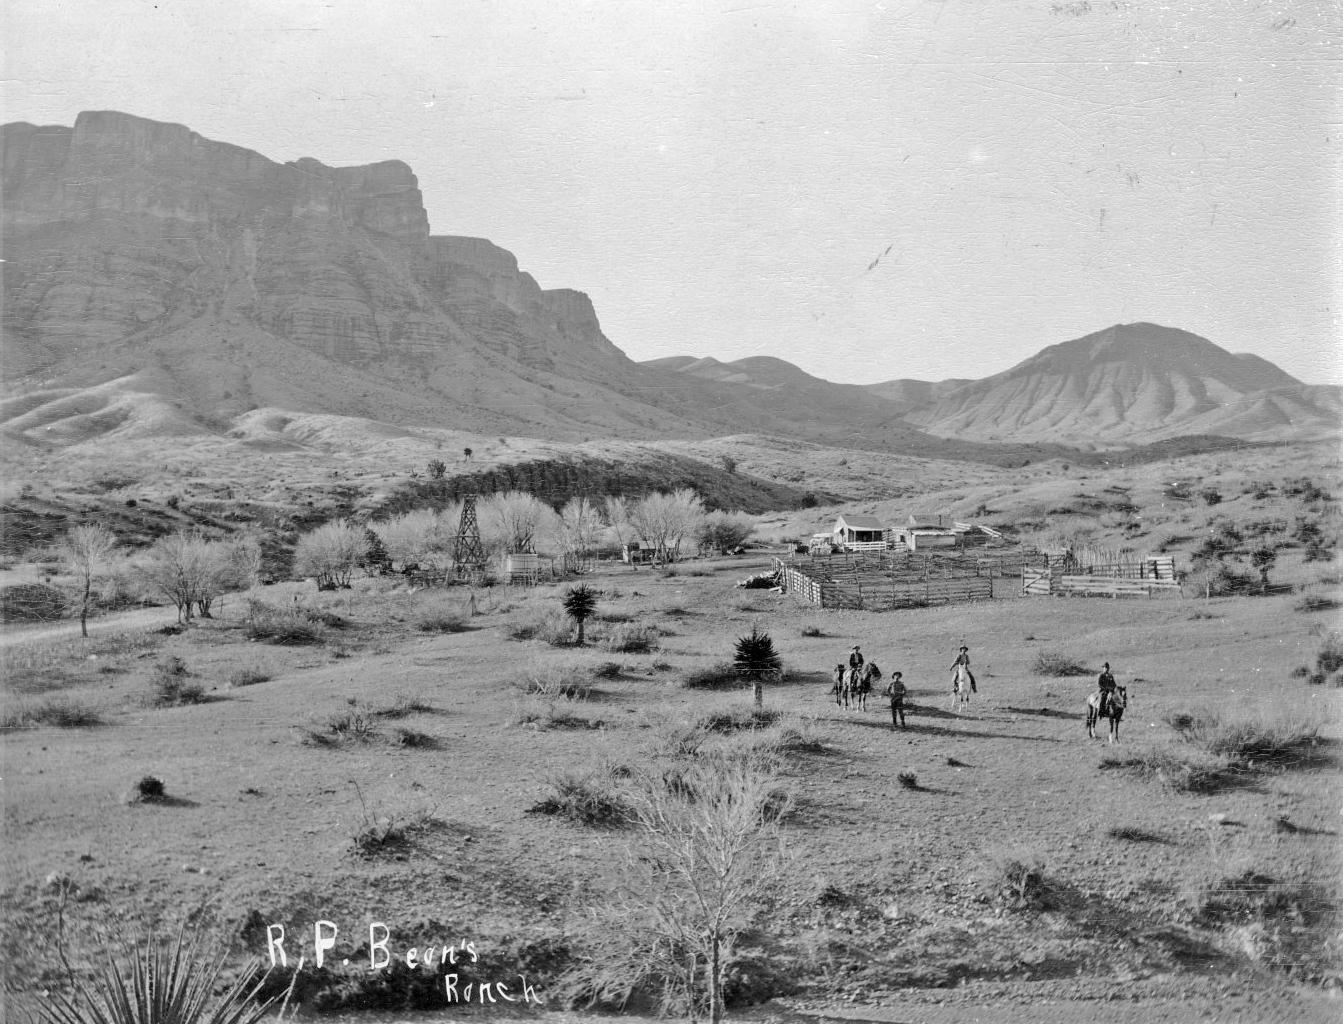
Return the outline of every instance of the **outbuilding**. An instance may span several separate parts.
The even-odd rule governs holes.
[[[959,532],[950,526],[943,526],[940,522],[935,524],[926,522],[921,523],[911,514],[905,525],[894,531],[894,544],[905,546],[911,552],[924,551],[935,548],[956,547]]]

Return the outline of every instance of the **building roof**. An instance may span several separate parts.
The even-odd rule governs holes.
[[[836,528],[842,523],[849,528],[859,530],[885,530],[885,524],[875,516],[850,514],[841,514],[836,521]]]

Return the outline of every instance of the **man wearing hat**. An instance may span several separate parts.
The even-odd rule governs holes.
[[[902,681],[902,672],[896,671],[892,673],[890,684],[885,693],[891,698],[892,729],[896,729],[897,721],[901,728],[907,728],[905,721],[904,700],[906,692],[906,688]]]
[[[1102,717],[1106,715],[1109,701],[1117,686],[1116,681],[1110,670],[1110,665],[1106,661],[1098,680],[1098,685],[1100,693],[1099,713]]]
[[[849,667],[854,670],[861,670],[864,664],[864,658],[858,645],[853,645],[849,660]]]
[[[957,657],[950,669],[953,675],[960,666],[964,666],[966,673],[970,680],[972,692],[977,692],[977,687],[975,679],[972,672],[969,667],[970,661],[968,654],[969,647],[965,646],[961,646]]]

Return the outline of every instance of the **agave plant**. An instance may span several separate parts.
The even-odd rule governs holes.
[[[778,679],[782,673],[782,661],[774,648],[772,639],[769,634],[760,631],[754,624],[750,636],[738,638],[734,656],[734,666],[738,675],[752,683],[754,700],[757,707],[763,706],[763,681]]]
[[[252,959],[237,979],[216,999],[213,993],[228,952],[218,948],[202,951],[198,940],[187,941],[181,933],[171,947],[158,943],[152,934],[144,945],[132,947],[133,962],[125,970],[112,958],[92,982],[79,988],[72,999],[56,993],[41,1009],[42,1024],[255,1024],[271,1010],[280,996],[261,997],[269,971],[263,971],[260,960]]]
[[[584,643],[584,623],[595,611],[598,593],[585,584],[581,584],[567,592],[563,600],[563,605],[566,612],[577,623],[577,644],[581,647]]]

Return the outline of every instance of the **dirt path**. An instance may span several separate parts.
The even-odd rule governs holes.
[[[101,616],[88,622],[89,638],[137,629],[144,629],[173,624],[176,620],[173,608],[149,608],[132,610]],[[31,643],[41,643],[80,637],[81,629],[77,619],[54,624],[17,626],[9,625],[0,630],[0,649]]]

